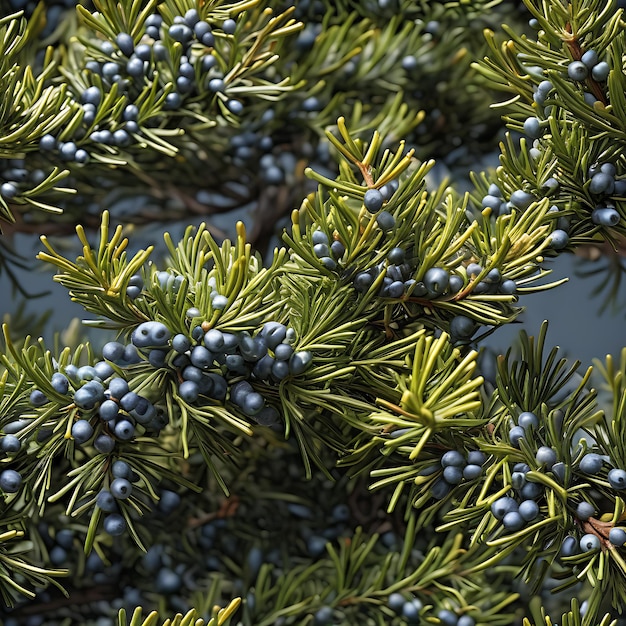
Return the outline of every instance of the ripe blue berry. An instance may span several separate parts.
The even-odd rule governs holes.
[[[528,482],[520,489],[520,496],[524,499],[534,500],[542,495],[543,489],[540,483]]]
[[[136,393],[129,391],[123,395],[120,399],[119,403],[122,408],[123,409],[128,412],[136,408],[142,398]]]
[[[131,336],[131,340],[136,347],[157,347],[166,345],[171,335],[169,330],[163,323],[152,321],[140,324],[133,332]]]
[[[592,223],[603,226],[616,226],[620,221],[620,216],[617,210],[613,207],[597,207],[591,214]]]
[[[541,122],[538,118],[534,117],[529,117],[524,121],[523,128],[526,135],[532,139],[537,139],[542,136],[542,127]]]
[[[378,225],[382,230],[387,231],[392,230],[395,226],[395,219],[392,214],[386,211],[382,211],[377,215],[376,220]]]
[[[164,110],[172,110],[176,109],[180,107],[182,103],[182,99],[179,93],[175,92],[170,92],[165,98],[163,106]]]
[[[318,229],[313,231],[311,235],[311,240],[314,245],[320,244],[324,244],[328,245],[329,241],[328,236],[322,230]]]
[[[484,464],[486,460],[486,455],[482,451],[478,450],[473,450],[468,453],[467,460],[469,464],[478,465],[480,466]]]
[[[498,288],[499,292],[505,294],[515,294],[517,290],[517,286],[514,280],[509,279],[502,281]]]
[[[96,505],[105,512],[113,512],[117,511],[117,504],[116,500],[109,490],[101,490],[98,494],[96,501]]]
[[[21,487],[22,481],[22,477],[20,473],[12,469],[4,469],[0,474],[0,489],[6,493],[17,493]]]
[[[463,468],[463,477],[467,480],[473,480],[481,476],[483,471],[481,465],[469,464]]]
[[[289,370],[292,375],[299,375],[303,373],[311,365],[313,360],[313,356],[311,352],[307,351],[299,351],[292,355],[289,361]]]
[[[122,460],[116,460],[111,467],[111,471],[114,478],[122,478],[129,479],[132,474],[132,470],[129,464]]]
[[[441,460],[441,466],[445,468],[450,466],[463,467],[467,464],[464,456],[456,450],[450,450],[442,455]]]
[[[477,325],[475,321],[468,317],[461,315],[457,315],[450,321],[450,331],[451,335],[461,338],[468,338],[472,336],[476,330]]]
[[[456,626],[475,626],[475,619],[468,615],[463,615],[459,617],[459,618]]]
[[[181,498],[179,494],[175,492],[170,490],[165,489],[160,493],[160,498],[158,504],[158,508],[161,513],[168,515],[174,511],[179,507],[181,502]]]
[[[212,353],[205,347],[200,345],[194,347],[191,351],[190,356],[190,360],[193,366],[201,369],[205,369],[211,366],[213,362],[214,357]]]
[[[514,426],[509,433],[509,440],[511,444],[515,447],[519,447],[519,440],[525,437],[526,433],[524,429],[520,426]]]
[[[531,428],[537,428],[539,424],[539,421],[536,415],[531,412],[527,411],[521,413],[518,418],[518,425],[525,429]]]
[[[59,393],[64,395],[68,393],[69,387],[69,382],[66,376],[59,372],[55,372],[51,378],[51,384],[54,389]]]
[[[595,81],[602,82],[606,81],[610,72],[610,67],[608,63],[604,62],[600,62],[592,68],[591,73],[592,77]]]
[[[396,592],[389,595],[388,599],[387,604],[394,612],[399,613],[402,609],[406,601],[403,595]]]
[[[499,498],[491,505],[491,511],[495,518],[502,521],[505,515],[511,512],[517,512],[519,507],[516,500],[507,496]]]
[[[127,74],[133,77],[139,77],[143,76],[144,72],[144,61],[137,57],[133,57],[127,62],[126,66],[126,70]]]
[[[508,530],[513,532],[519,530],[524,527],[525,521],[518,511],[511,511],[506,513],[502,520],[503,526]]]
[[[567,536],[563,541],[560,548],[559,552],[560,556],[568,557],[577,554],[579,547],[579,543],[574,536]]]
[[[626,489],[626,471],[619,469],[611,469],[608,473],[608,479],[611,487],[617,490],[621,490]]]
[[[601,470],[603,462],[601,456],[595,453],[586,453],[581,459],[579,466],[580,470],[585,473],[592,475],[597,474]]]
[[[569,236],[564,230],[560,229],[555,229],[548,237],[548,246],[556,250],[560,250],[565,248],[569,242]]]
[[[235,30],[236,30],[237,22],[233,19],[228,18],[224,21],[222,25],[222,30],[227,34],[234,34]]]
[[[436,481],[431,488],[430,492],[433,498],[440,500],[446,497],[450,490],[451,486],[442,478]]]
[[[592,69],[599,61],[597,53],[593,50],[587,50],[581,57],[581,61],[587,68]]]
[[[402,617],[406,620],[406,624],[410,626],[415,626],[420,623],[420,618],[419,613],[422,607],[421,602],[419,604],[415,604],[413,601],[408,601],[403,603],[401,610]]]
[[[450,275],[445,269],[437,267],[432,267],[427,270],[423,278],[423,282],[430,296],[434,297],[442,295],[448,287]]]
[[[583,501],[577,504],[576,511],[576,516],[583,521],[587,520],[591,517],[593,517],[596,511],[594,506],[586,501]]]
[[[449,484],[454,485],[461,484],[463,477],[463,470],[459,467],[452,466],[444,467],[443,473],[443,477],[445,481]]]
[[[541,446],[536,453],[536,457],[537,463],[541,465],[545,465],[547,469],[551,468],[557,460],[557,456],[555,451],[551,448],[547,446]]]
[[[573,61],[568,65],[567,72],[570,79],[577,81],[582,81],[586,79],[588,75],[588,68],[583,62],[579,61]]]
[[[498,212],[500,208],[502,202],[501,198],[488,194],[482,198],[481,205],[485,208],[490,208],[494,211]]]
[[[119,421],[115,425],[114,432],[115,436],[124,441],[130,440],[133,436],[135,432],[135,428],[133,422],[124,419]]]
[[[537,503],[533,500],[525,500],[520,503],[518,511],[520,515],[524,521],[529,522],[533,520],[538,516],[539,512],[539,507]]]
[[[124,350],[125,346],[118,342],[107,342],[103,347],[102,352],[103,358],[104,358],[113,362],[118,362],[123,358],[124,354]]]
[[[106,533],[112,536],[119,536],[123,534],[126,530],[126,522],[122,515],[116,513],[112,513],[106,517],[103,522],[103,528]]]
[[[100,434],[94,441],[93,445],[97,451],[103,454],[107,454],[111,452],[115,447],[115,441],[111,436],[104,434]]]
[[[39,146],[42,150],[46,151],[50,151],[56,148],[56,143],[57,145],[56,139],[53,135],[49,134],[45,134],[47,135],[43,135],[39,141]]]
[[[614,189],[614,177],[601,171],[592,176],[589,186],[590,193],[595,194],[611,194]]]
[[[196,20],[196,24],[187,24],[192,27],[197,38],[201,40],[203,36],[211,32],[211,27],[208,23],[204,21],[200,21]]]
[[[200,391],[197,383],[190,380],[186,380],[179,385],[178,392],[179,396],[186,402],[194,402],[198,398]]]
[[[86,420],[82,419],[77,421],[72,425],[71,434],[74,439],[78,444],[82,444],[89,440],[92,436],[94,431],[92,425]]]
[[[150,401],[140,396],[134,409],[129,412],[138,424],[148,424],[152,418],[156,415],[156,408]]]
[[[321,244],[315,244],[313,247],[313,251],[315,255],[319,258],[327,256],[330,254],[329,248],[327,244],[319,243]]]
[[[375,280],[374,276],[367,272],[361,272],[356,275],[354,280],[354,284],[357,291],[362,292],[366,292]]]
[[[182,580],[179,574],[167,568],[163,567],[158,572],[155,583],[155,588],[158,593],[170,595],[178,592],[181,588]]]
[[[111,493],[115,499],[127,499],[131,495],[133,487],[131,482],[127,479],[123,478],[116,478],[111,482],[110,489]]]
[[[132,37],[127,33],[121,32],[116,37],[116,42],[120,50],[125,56],[129,57],[132,55],[134,48],[134,42]]]
[[[405,259],[406,253],[404,249],[400,247],[393,247],[389,252],[387,256],[388,262],[394,264],[399,265],[403,263]]]
[[[110,377],[114,372],[114,371],[111,365],[105,361],[98,361],[93,367],[96,377],[103,381]]]
[[[241,101],[234,99],[228,99],[225,104],[228,110],[235,115],[240,115],[243,113],[244,107],[243,103]]]
[[[0,449],[7,453],[14,453],[19,451],[21,447],[21,443],[18,437],[12,434],[5,434],[0,441]]]
[[[610,543],[618,547],[623,547],[626,543],[626,529],[618,527],[613,527],[609,532],[609,539]]]
[[[244,413],[249,416],[252,417],[258,414],[265,405],[265,401],[260,393],[254,391],[245,395],[241,407]]]
[[[192,28],[200,21],[200,17],[197,10],[194,8],[187,10],[184,16],[184,20],[187,25]]]
[[[514,489],[521,490],[527,482],[525,473],[521,472],[513,472],[511,476],[511,484]]]
[[[440,610],[437,614],[437,616],[444,626],[457,626],[458,616],[452,611],[448,610],[444,609],[445,610]]]
[[[62,565],[67,560],[68,556],[67,552],[61,545],[55,545],[49,552],[49,559],[51,564],[58,567]]]
[[[292,346],[288,344],[281,343],[275,347],[274,351],[274,355],[277,360],[287,360],[291,357],[294,352],[294,350]]]
[[[29,397],[30,404],[36,407],[42,406],[49,401],[43,392],[35,388],[31,393]]]
[[[108,383],[108,388],[111,399],[112,398],[119,400],[126,394],[129,392],[129,387],[127,381],[119,377],[113,377]],[[102,406],[108,401],[104,401],[100,407],[100,412],[101,414]],[[113,416],[104,418],[105,419],[111,419],[116,416],[114,414]]]
[[[82,387],[75,391],[73,399],[75,404],[80,408],[87,410],[93,409],[98,402],[103,399],[103,389],[101,385],[95,381],[90,381]]]
[[[189,350],[191,346],[191,341],[186,335],[182,334],[177,334],[172,338],[171,345],[174,350],[180,354],[182,354]]]
[[[365,207],[370,213],[374,213],[378,212],[382,208],[384,200],[383,195],[378,189],[369,189],[365,192],[365,196],[363,198],[363,203]]]
[[[600,539],[597,535],[589,533],[584,535],[580,540],[579,546],[583,552],[587,552],[594,551],[600,549],[601,545]]]
[[[533,195],[522,190],[516,190],[511,194],[510,201],[516,208],[523,210],[529,207],[530,205],[535,199]]]

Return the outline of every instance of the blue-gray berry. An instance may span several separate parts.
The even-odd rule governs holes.
[[[609,532],[609,539],[610,543],[617,547],[623,547],[626,543],[626,529],[619,527],[613,527]]]
[[[580,470],[584,473],[592,475],[599,473],[602,467],[603,461],[600,455],[593,453],[586,453],[581,459],[579,466]]]
[[[577,504],[576,511],[576,516],[583,521],[587,520],[595,515],[596,510],[594,506],[586,501],[583,501]]]
[[[122,515],[116,513],[112,513],[104,518],[103,524],[103,528],[106,533],[112,536],[119,536],[123,534],[126,530],[126,522]]]
[[[611,487],[617,490],[622,490],[626,489],[626,473],[623,469],[619,469],[613,468],[608,473],[608,479]]]
[[[0,474],[0,489],[6,493],[17,493],[21,487],[22,481],[22,477],[20,473],[12,469],[4,469]]]
[[[377,189],[368,189],[364,195],[364,205],[367,210],[372,213],[378,212],[382,207],[384,200],[382,193]]]
[[[572,61],[568,66],[567,71],[569,78],[576,81],[582,81],[586,79],[588,75],[588,68],[583,62],[579,61]]]
[[[579,543],[580,547],[583,552],[587,552],[594,551],[600,549],[601,545],[600,540],[598,536],[594,534],[588,533],[581,538]]]

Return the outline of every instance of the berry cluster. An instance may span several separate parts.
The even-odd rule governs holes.
[[[494,182],[489,187],[487,195],[484,196],[481,203],[484,208],[491,208],[494,216],[497,216],[510,214],[512,209],[524,210],[528,208],[531,203],[535,202],[537,198],[531,194],[520,189],[514,190],[510,196],[509,201],[505,201],[499,188]]]
[[[205,330],[201,324],[191,329],[191,338],[182,332],[172,337],[170,329],[159,321],[142,322],[133,332],[129,346],[115,341],[104,345],[103,356],[117,365],[123,366],[140,361],[144,357],[155,368],[172,368],[177,372],[178,394],[184,402],[194,403],[201,395],[223,403],[227,397],[248,416],[265,425],[277,423],[279,414],[273,407],[267,406],[262,395],[254,390],[248,379],[252,378],[264,382],[277,383],[288,376],[301,374],[312,364],[312,354],[308,351],[294,351],[295,332],[279,322],[267,322],[254,336],[244,331],[236,333],[223,332],[215,328]],[[124,396],[118,400],[121,407],[133,414],[138,410],[135,406],[127,410]],[[214,291],[213,306],[220,307],[223,296]],[[190,309],[187,313],[192,316],[201,314],[197,309]],[[163,280],[175,280],[172,275],[164,273]],[[231,379],[240,379],[231,385]],[[111,405],[111,413],[116,408]]]
[[[25,159],[9,159],[2,162],[7,165],[0,170],[0,197],[6,200],[10,200],[14,198],[23,190],[36,187],[44,181],[47,177],[45,171],[39,168],[31,170],[27,169]]]
[[[117,441],[127,441],[133,438],[138,424],[145,430],[158,432],[164,425],[162,416],[151,402],[144,397],[130,390],[126,379],[114,375],[113,367],[104,359],[93,366],[77,367],[71,364],[67,365],[63,372],[55,372],[50,379],[50,383],[55,392],[61,395],[71,396],[73,402],[82,412],[83,416],[72,424],[71,433],[76,445],[83,445],[93,438],[95,433],[99,430],[92,443],[96,450],[105,455],[113,451]],[[139,356],[136,351],[132,352],[124,346],[112,343],[104,345],[103,357],[114,362],[127,364],[138,362]],[[50,400],[38,388],[31,392],[30,401],[33,406],[42,406]],[[101,428],[94,427],[92,418],[96,412],[102,424]]]
[[[520,463],[513,467],[512,481],[517,492],[517,498],[506,496],[498,498],[491,506],[491,511],[494,517],[501,522],[506,530],[514,532],[521,529],[528,523],[534,520],[539,514],[539,506],[536,500],[542,495],[544,489],[537,483],[526,482],[526,474],[530,469],[528,465]]]
[[[486,457],[484,453],[478,450],[470,451],[466,457],[460,452],[456,450],[449,450],[443,454],[440,461],[440,465],[443,470],[441,477],[436,480],[431,489],[431,495],[437,499],[443,499],[449,492],[453,488],[465,481],[471,481],[475,480],[481,476],[483,472],[483,465],[486,461]],[[438,466],[433,466],[433,470],[438,470]]]
[[[20,473],[13,469],[8,468],[0,471],[0,490],[6,493],[17,493],[21,487],[22,481],[22,477]]]
[[[112,478],[108,489],[102,489],[98,494],[96,501],[96,505],[99,509],[108,514],[104,519],[103,524],[103,528],[106,533],[113,536],[118,536],[124,534],[126,530],[126,522],[123,516],[119,511],[119,501],[128,499],[132,493],[134,485],[140,478],[124,460],[116,460],[111,467],[111,472]]]
[[[48,133],[42,136],[39,141],[40,153],[53,153],[64,162],[73,162],[82,165],[88,162],[90,157],[89,153],[84,149],[79,147],[75,141],[69,141],[61,142],[53,135]],[[95,115],[95,106],[94,113]]]
[[[597,53],[593,50],[588,50],[582,55],[580,60],[575,60],[569,63],[567,69],[568,77],[572,80],[579,82],[585,81],[590,75],[593,80],[599,82],[604,82],[608,77],[610,70],[608,63],[599,60]]]
[[[415,597],[407,599],[404,594],[395,592],[389,595],[387,603],[389,607],[398,615],[404,619],[408,625],[416,625],[420,623],[420,613],[423,608],[423,604],[421,600]]]
[[[606,197],[613,195],[626,196],[626,180],[615,180],[616,170],[614,163],[607,162],[589,168],[588,174],[590,178],[588,190],[591,194]],[[602,226],[614,226],[618,224],[621,218],[613,203],[603,199],[593,210],[591,214],[592,223]]]

